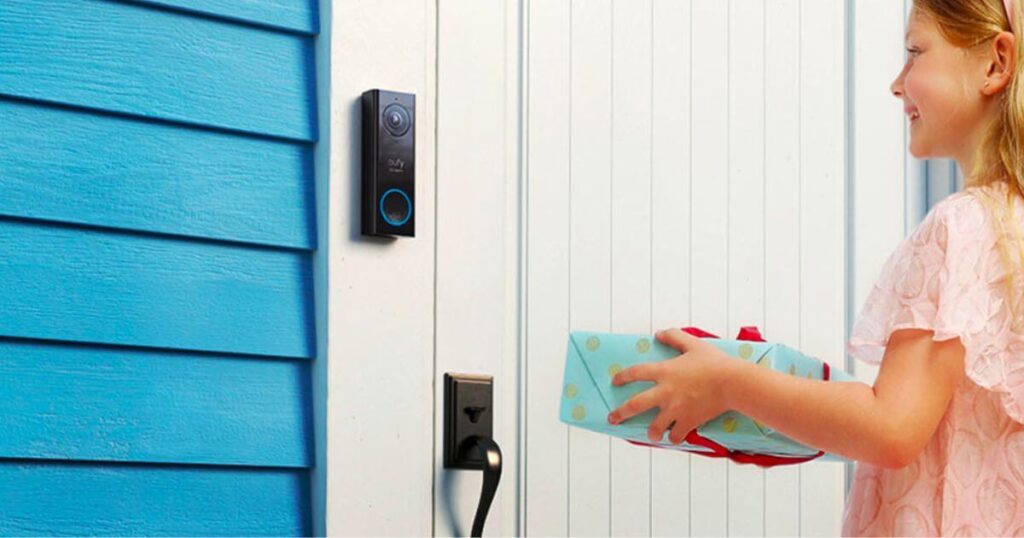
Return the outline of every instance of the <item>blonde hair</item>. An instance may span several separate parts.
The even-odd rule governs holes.
[[[1015,296],[1015,278],[1024,275],[1024,241],[1020,227],[1013,217],[1013,199],[1024,197],[1024,85],[1021,76],[1024,47],[1024,37],[1019,0],[1011,0],[1014,19],[1012,28],[1016,28],[1016,61],[1010,83],[1003,93],[1003,106],[997,118],[993,121],[974,155],[973,170],[963,171],[968,182],[965,188],[981,187],[999,182],[1007,183],[1006,200],[999,200],[980,189],[975,189],[978,197],[988,209],[997,232],[997,243],[1006,272],[1005,284],[1014,326],[1024,325]],[[1003,31],[1012,31],[1002,0],[913,0],[914,8],[931,17],[946,40],[958,47],[970,49],[987,42]],[[1010,246],[1015,246],[1016,256],[1011,256]]]

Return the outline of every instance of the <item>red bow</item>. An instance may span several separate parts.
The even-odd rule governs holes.
[[[743,452],[730,450],[716,442],[699,434],[696,428],[687,433],[685,441],[693,445],[701,446],[711,449],[712,453],[700,452],[692,452],[701,455],[711,457],[725,457],[742,464],[754,464],[764,468],[785,465],[798,464],[813,460],[824,455],[825,451],[819,451],[816,455],[803,457],[778,456],[761,454],[751,454]],[[737,340],[765,342],[758,330],[755,326],[747,326],[740,329]],[[692,335],[704,338],[720,338],[717,336],[695,327],[685,327],[681,329]],[[661,446],[627,439],[632,444],[657,448],[669,448]],[[823,379],[827,381],[830,377],[829,364],[824,362]]]

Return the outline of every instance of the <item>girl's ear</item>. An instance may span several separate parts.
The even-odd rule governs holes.
[[[988,68],[985,79],[982,83],[981,92],[987,96],[995,95],[1005,89],[1012,79],[1017,59],[1016,36],[1008,31],[999,33],[993,40],[987,56]]]

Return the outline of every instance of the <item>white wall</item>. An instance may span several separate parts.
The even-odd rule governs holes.
[[[328,209],[328,310],[326,531],[331,535],[430,535],[433,530],[433,501],[435,244],[435,35],[436,8],[434,0],[335,0],[332,5],[330,177]],[[360,235],[360,94],[374,87],[416,94],[416,180],[415,197],[416,238],[369,239]]]
[[[891,94],[890,86],[901,70],[905,59],[904,36],[911,0],[902,0],[895,5],[891,0],[858,0],[851,3],[855,45],[852,57],[853,88],[850,139],[853,178],[851,182],[850,223],[851,274],[850,321],[858,314],[884,263],[898,244],[923,217],[928,208],[926,180],[930,174],[935,185],[933,191],[942,192],[940,176],[944,175],[949,190],[949,162],[924,163],[909,154],[907,125],[902,102]],[[879,368],[850,360],[850,364],[861,379],[873,383]]]

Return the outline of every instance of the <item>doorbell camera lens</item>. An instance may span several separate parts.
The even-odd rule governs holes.
[[[403,136],[408,130],[411,124],[410,118],[407,110],[403,106],[393,103],[385,108],[384,113],[384,124],[389,133],[396,137]]]

